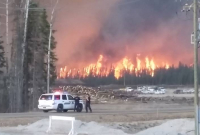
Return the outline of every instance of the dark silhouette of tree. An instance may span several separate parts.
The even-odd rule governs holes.
[[[0,38],[0,74],[4,73],[3,72],[1,69],[5,67],[6,65],[5,66],[6,63],[5,58],[5,54],[3,45],[3,41],[1,40],[1,36]]]
[[[194,75],[193,71],[193,67],[189,66],[186,65],[180,62],[179,63],[177,67],[176,67],[173,65],[167,69],[165,68],[157,68],[154,72],[154,76],[151,76],[146,70],[142,70],[139,74],[131,73],[127,71],[126,70],[124,74],[125,76],[125,81],[126,85],[156,85],[160,84],[173,85],[186,85],[193,84],[193,75]],[[90,85],[94,86],[101,85],[116,84],[123,85],[124,83],[124,76],[123,76],[118,79],[117,80],[114,76],[114,72],[113,71],[107,76],[102,76],[104,77],[96,76],[96,77],[91,74],[89,76],[80,79],[88,85]]]

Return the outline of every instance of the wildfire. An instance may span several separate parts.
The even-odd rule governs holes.
[[[156,64],[153,58],[145,57],[145,60],[143,61],[139,58],[139,54],[136,58],[136,62],[135,63],[130,59],[126,57],[115,63],[113,63],[109,65],[105,64],[103,55],[100,55],[96,63],[92,63],[85,67],[79,68],[72,68],[74,69],[69,68],[66,66],[62,68],[60,68],[59,74],[59,78],[65,78],[69,77],[71,78],[80,77],[84,78],[91,75],[97,77],[104,77],[108,76],[111,72],[114,72],[114,76],[118,79],[123,76],[125,72],[132,74],[134,73],[136,76],[140,76],[140,72],[141,73],[144,71],[153,77],[156,69],[157,68],[163,67],[167,69],[169,68],[169,65],[166,63],[162,63],[162,65]]]

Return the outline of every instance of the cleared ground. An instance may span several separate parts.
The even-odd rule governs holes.
[[[85,113],[84,109],[82,113],[75,113],[72,111],[65,113],[58,113],[54,111],[48,113],[44,113],[41,111],[30,112],[24,113],[0,113],[0,127],[11,127],[21,125],[27,125],[35,122],[42,119],[46,119],[47,120],[50,115],[63,116],[72,116],[81,121],[82,122],[88,122],[90,126],[98,123],[91,123],[91,121],[97,122],[103,125],[113,129],[119,129],[126,133],[131,134],[139,132],[147,129],[151,127],[157,126],[169,119],[186,118],[193,118],[194,114],[193,99],[194,94],[173,94],[173,89],[168,89],[166,94],[162,95],[139,95],[138,97],[132,98],[112,99],[103,97],[98,99],[98,104],[93,103],[92,105],[93,113]],[[15,135],[15,129],[13,129],[13,135]],[[18,134],[22,134],[20,129]],[[24,132],[25,127],[21,128]],[[8,129],[9,134],[11,129]],[[45,125],[45,131],[47,126]],[[109,128],[105,130],[110,130]]]

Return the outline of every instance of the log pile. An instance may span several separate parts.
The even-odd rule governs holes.
[[[97,87],[90,87],[82,86],[78,85],[80,86],[68,86],[64,88],[65,91],[73,95],[77,95],[81,97],[81,99],[85,99],[86,94],[89,94],[91,97],[92,102],[99,103],[99,102],[104,103],[111,101],[125,101],[125,102],[129,101],[146,103],[151,102],[158,102],[173,103],[171,102],[181,103],[183,102],[190,103],[194,100],[193,99],[189,97],[188,98],[170,97],[139,97],[137,91],[128,92],[120,90],[96,88]]]
[[[83,97],[87,94],[89,94],[90,95],[92,100],[99,101],[106,101],[116,99],[128,101],[126,100],[129,99],[137,97],[137,94],[133,92],[128,92],[128,93],[124,91],[115,90],[111,89],[106,89],[104,90],[96,88],[83,86],[67,86],[66,88],[65,86],[65,91],[66,91],[72,94],[76,95],[76,94],[80,96],[83,100],[85,97]]]

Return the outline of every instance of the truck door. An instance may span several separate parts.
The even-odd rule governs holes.
[[[75,103],[74,98],[70,95],[68,95],[68,99],[70,103],[70,108],[73,109],[74,109]]]
[[[59,93],[58,95],[54,95],[54,101],[57,103],[55,104],[59,104],[62,103],[61,96]]]
[[[62,95],[62,100],[64,109],[70,109],[71,107],[70,102],[71,101],[67,100],[67,96],[66,95]]]

